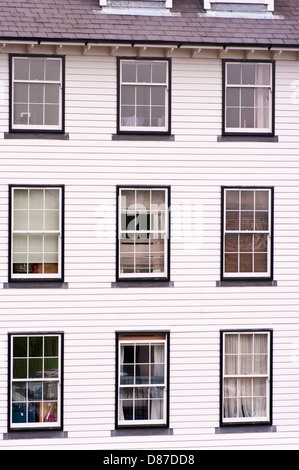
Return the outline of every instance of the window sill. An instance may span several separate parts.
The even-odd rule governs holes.
[[[134,141],[174,141],[175,139],[174,135],[144,134],[112,134],[112,140],[115,141],[121,140]]]
[[[262,136],[257,135],[251,136],[253,135],[226,135],[222,136],[218,136],[217,138],[217,142],[278,142],[278,136],[268,136],[260,135]]]
[[[50,282],[44,281],[18,281],[20,282],[16,281],[15,282],[11,282],[3,283],[3,287],[4,289],[17,288],[24,288],[28,289],[33,288],[68,288],[68,283],[64,282],[56,281],[48,281]]]
[[[52,430],[37,430],[31,431],[27,430],[29,431],[13,431],[3,434],[3,440],[26,439],[39,439],[44,438],[49,439],[49,438],[53,439],[60,438],[68,438],[68,433],[64,431]]]
[[[256,433],[275,432],[277,431],[276,426],[271,425],[267,424],[254,424],[250,425],[228,425],[221,427],[215,428],[215,433],[218,434],[223,434],[244,433]]]
[[[173,435],[173,429],[169,428],[166,428],[151,427],[147,428],[137,428],[135,429],[131,428],[112,430],[111,433],[111,437],[124,436],[141,436],[162,435]]]
[[[7,139],[40,139],[61,140],[69,140],[69,135],[68,133],[50,132],[52,133],[40,132],[5,132],[4,134],[4,138]]]
[[[111,285],[112,288],[133,288],[138,287],[138,288],[142,287],[146,288],[151,287],[174,287],[174,283],[171,281],[154,281],[146,280],[144,281],[122,281],[112,282]]]
[[[277,286],[277,281],[273,280],[260,280],[256,279],[254,280],[228,280],[216,281],[216,287],[236,287],[234,286],[241,287],[249,287],[254,286],[252,287],[259,286]]]

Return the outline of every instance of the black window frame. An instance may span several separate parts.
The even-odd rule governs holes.
[[[171,187],[163,185],[137,185],[133,184],[131,185],[117,185],[116,188],[116,282],[120,284],[124,284],[127,282],[132,284],[140,282],[143,284],[150,283],[159,283],[170,282],[170,249],[171,217],[171,213],[170,209],[171,205]],[[119,222],[119,217],[120,203],[119,205],[120,191],[122,189],[161,189],[166,190],[168,201],[167,200],[168,208],[168,223],[166,227],[166,240],[167,260],[165,264],[165,276],[154,276],[156,275],[146,277],[141,275],[139,276],[131,276],[122,277],[119,272],[120,268],[119,261],[119,229],[120,231]]]
[[[221,189],[221,264],[220,262],[221,268],[220,277],[221,281],[231,281],[237,284],[244,282],[254,282],[273,281],[274,269],[274,186],[222,186]],[[224,194],[225,190],[231,190],[268,190],[270,195],[270,204],[269,211],[271,214],[271,220],[269,220],[269,229],[270,235],[268,241],[270,245],[268,250],[270,267],[268,276],[258,275],[246,276],[246,273],[243,275],[234,276],[226,275],[224,271],[225,267],[224,257],[225,249],[225,233],[224,222],[225,218],[224,216],[225,210],[224,203],[225,199]]]
[[[170,416],[169,408],[170,409],[170,330],[139,330],[141,331],[133,330],[126,330],[124,331],[116,331],[115,336],[115,355],[116,359],[115,380],[115,429],[118,430],[122,429],[126,430],[133,429],[164,429],[169,428]],[[119,344],[120,338],[122,335],[126,335],[138,337],[143,336],[146,338],[151,335],[164,335],[166,360],[166,371],[165,384],[166,388],[165,392],[166,406],[166,410],[165,423],[161,424],[150,424],[152,423],[138,425],[138,423],[130,424],[130,422],[123,424],[119,424],[118,413],[119,415]]]
[[[56,285],[64,282],[64,247],[65,229],[64,225],[65,213],[65,186],[60,184],[55,185],[53,184],[38,185],[28,184],[9,184],[9,198],[8,231],[8,282],[12,285],[14,284],[34,286],[36,284],[42,283],[44,285],[50,284]],[[61,267],[60,272],[60,276],[54,277],[41,277],[35,276],[31,278],[19,276],[15,277],[12,276],[12,226],[13,210],[12,193],[15,188],[18,189],[53,189],[58,188],[61,192],[61,210],[60,217],[61,231],[60,235],[61,239],[61,249],[59,262]]]
[[[22,54],[10,53],[9,56],[9,134],[15,134],[20,136],[23,134],[28,134],[33,136],[37,135],[38,136],[56,135],[61,135],[65,133],[65,55],[49,54]],[[61,119],[61,129],[48,129],[44,127],[40,127],[35,129],[24,126],[24,128],[15,128],[13,122],[13,105],[14,107],[13,98],[13,59],[18,57],[25,58],[44,58],[57,59],[61,60],[61,109],[59,110]]]
[[[138,136],[171,136],[171,82],[172,74],[171,67],[172,63],[170,58],[153,57],[119,56],[117,59],[117,122],[116,129],[117,135]],[[168,116],[165,116],[166,125],[167,129],[161,131],[155,130],[147,130],[146,126],[143,130],[137,130],[132,127],[132,130],[122,130],[120,125],[121,117],[121,105],[120,101],[121,91],[121,62],[126,60],[129,61],[158,61],[167,62],[168,66],[168,86],[167,91],[168,95],[167,104],[168,112]]]
[[[253,137],[257,138],[258,137],[275,137],[275,64],[276,66],[275,60],[263,60],[241,59],[223,59],[222,62],[222,136],[241,137],[247,138]],[[270,64],[272,67],[272,81],[271,98],[272,96],[271,104],[272,112],[270,118],[270,124],[269,122],[271,128],[269,132],[259,132],[257,128],[249,132],[242,132],[242,128],[240,128],[240,131],[230,131],[226,129],[226,67],[227,63],[261,63]]]
[[[64,332],[58,331],[49,331],[27,332],[29,331],[21,332],[9,332],[8,335],[8,402],[7,427],[8,433],[12,434],[15,432],[25,437],[26,433],[32,437],[37,436],[44,432],[49,431],[54,433],[57,431],[63,431],[64,423],[64,349]],[[12,374],[12,369],[11,365],[13,356],[13,350],[12,352],[13,343],[12,338],[17,336],[24,336],[28,337],[41,336],[60,336],[60,356],[59,361],[60,369],[60,377],[58,382],[59,406],[59,412],[60,420],[58,425],[53,425],[37,427],[31,426],[29,422],[28,425],[20,427],[21,426],[14,426],[11,422],[11,417],[12,383],[13,379]]]
[[[219,405],[220,409],[219,416],[219,426],[223,428],[229,428],[240,427],[245,429],[256,426],[256,425],[262,428],[264,426],[265,428],[273,423],[273,329],[269,328],[256,328],[252,329],[248,328],[249,329],[226,329],[220,330],[220,398]],[[269,335],[269,346],[270,344],[269,353],[269,393],[268,404],[269,408],[268,410],[269,420],[262,421],[254,418],[250,421],[236,421],[232,422],[224,421],[223,412],[223,395],[224,389],[223,385],[224,379],[223,360],[224,356],[224,334],[230,334],[230,333],[234,334],[245,333],[251,334],[258,333],[264,333]]]

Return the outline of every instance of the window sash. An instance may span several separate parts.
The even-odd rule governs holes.
[[[44,334],[19,334],[11,335],[10,340],[11,359],[10,366],[10,429],[17,429],[56,428],[61,428],[61,404],[62,400],[61,393],[61,365],[62,351],[61,334]],[[31,338],[42,338],[44,348],[45,338],[50,338],[55,336],[58,340],[58,347],[57,356],[47,356],[44,351],[40,356],[30,356],[29,349],[29,343]],[[57,377],[29,377],[29,364],[30,360],[43,362],[43,368],[45,360],[54,358],[57,362]],[[26,356],[19,357],[13,355],[13,346],[15,338],[23,338],[27,339],[27,352]],[[27,377],[19,378],[14,376],[14,361],[19,359],[26,361]],[[14,400],[13,386],[25,387],[25,397],[20,393],[20,400]],[[24,408],[19,413],[19,417],[26,422],[19,422],[18,418],[13,412],[14,404]],[[37,415],[40,420],[35,422],[30,420]],[[47,392],[51,394],[51,385],[54,397],[47,396]],[[41,372],[44,376],[44,367]],[[41,395],[36,391],[39,390]],[[43,421],[44,417],[47,420]]]
[[[168,228],[169,224],[168,201],[168,190],[164,188],[132,187],[128,188],[120,188],[119,192],[118,207],[118,274],[119,278],[164,278],[167,276],[168,254]],[[123,193],[130,191],[134,195],[134,199],[129,207],[123,208],[122,203]],[[159,205],[152,203],[153,199],[153,194],[156,190],[164,194],[163,202]],[[148,192],[150,196],[150,201],[146,200],[144,205],[138,202],[138,192]],[[126,227],[122,228],[122,217],[131,217],[130,228]]]
[[[266,331],[258,332],[253,332],[246,331],[242,332],[227,332],[223,333],[222,368],[222,423],[239,423],[266,422],[270,422],[270,394],[271,380],[270,371],[271,369],[270,332]],[[266,350],[259,353],[254,349],[250,352],[246,351],[240,354],[240,337],[245,335],[252,337],[253,344],[257,336],[264,336],[266,339]],[[230,353],[226,352],[226,336],[235,336],[237,339],[237,347],[235,351]],[[264,373],[254,372],[254,361],[259,358],[263,358],[267,356]],[[234,373],[226,373],[227,368],[226,361],[227,357],[236,358],[236,362],[232,366],[238,370]],[[250,359],[252,362],[252,372],[245,373],[243,364],[243,373],[240,372],[242,358],[246,369],[246,365],[250,364]],[[260,408],[264,412],[259,415],[256,411]],[[228,412],[234,416],[227,416]],[[244,416],[247,414],[251,414],[251,416]]]
[[[168,61],[159,60],[142,60],[153,66],[157,63],[164,63],[166,67],[166,77],[165,81],[144,81],[142,82],[137,79],[134,81],[123,81],[123,64],[130,63],[139,64],[141,61],[126,59],[120,61],[120,75],[119,98],[119,128],[121,131],[136,132],[164,132],[168,131],[168,124],[169,106],[168,102],[169,82],[169,66]],[[133,102],[123,103],[123,99],[126,87],[130,87],[133,92],[134,98]],[[158,88],[164,88],[163,101],[157,104],[152,102],[155,101],[153,95]],[[147,91],[149,95],[147,100],[138,104],[138,94]],[[129,108],[134,111],[132,116],[128,117],[124,117],[124,108]],[[160,125],[154,125],[153,122],[160,120]],[[142,120],[147,121],[149,125],[141,124]],[[145,113],[142,117],[142,112]],[[164,108],[164,114],[162,111]]]
[[[142,338],[137,334],[135,340],[133,336],[128,339],[123,339],[119,338],[118,343],[118,411],[117,422],[119,426],[165,425],[167,421],[167,363],[168,359],[167,354],[167,340],[165,336],[158,339],[146,339]],[[151,348],[155,346],[163,345],[163,361],[151,362],[150,356],[148,362],[140,363],[136,361],[136,347],[141,346],[148,346],[151,355]],[[134,383],[121,384],[122,370],[122,366],[126,364],[134,369],[133,375]],[[163,366],[163,372],[164,380],[158,383],[150,383],[152,378],[151,371],[151,366],[155,366]],[[148,383],[137,383],[136,379],[137,375],[136,370],[139,364],[140,367],[148,367],[149,373]],[[122,362],[122,346],[132,346],[134,349],[134,361],[131,363]],[[136,419],[136,413],[138,409],[138,402],[144,406],[144,402],[146,402],[146,408],[148,415],[148,419]],[[132,418],[125,419],[125,401],[132,411]],[[122,398],[122,394],[131,393],[131,398]],[[144,396],[145,390],[147,391],[147,397]],[[158,390],[158,396],[154,397]]]
[[[223,238],[222,242],[223,274],[223,278],[251,278],[270,277],[271,273],[271,253],[272,245],[271,241],[272,233],[272,198],[271,189],[267,188],[224,188],[223,219]],[[227,208],[227,200],[226,196],[228,191],[234,191],[239,194],[239,209],[231,209]],[[241,194],[247,193],[254,193],[253,209],[241,209]],[[256,192],[267,193],[267,209],[256,209]],[[238,220],[238,226],[234,229],[227,229],[227,218],[229,214],[237,214]],[[264,225],[263,216],[267,213],[267,227],[263,229],[255,227],[259,224],[258,217],[260,215],[260,224]],[[227,248],[226,246],[230,236],[231,240],[235,239],[235,248]],[[231,265],[235,265],[235,269],[228,270],[226,262],[231,256]],[[244,227],[248,223],[248,226],[252,225],[251,229],[242,228],[242,213],[244,216]],[[251,248],[245,248],[244,245],[249,243],[251,239]],[[249,223],[245,220],[249,215]],[[266,269],[261,268],[266,265]],[[249,267],[251,263],[251,270]]]
[[[10,273],[11,279],[59,279],[62,275],[62,187],[13,187],[11,193],[11,260]],[[15,192],[19,190],[27,192],[27,208],[16,209],[15,204]],[[58,191],[58,207],[50,208],[46,206],[46,191]],[[31,191],[36,191],[42,194],[42,207],[36,208],[30,207],[30,197]],[[15,218],[17,213],[26,217],[20,218],[21,224],[25,222],[24,228],[16,227]],[[54,224],[58,221],[58,226],[52,229],[47,229],[46,225],[51,222],[51,214],[54,218]],[[19,272],[14,272],[14,264],[24,265],[22,270],[19,265]],[[18,237],[21,248],[15,250],[15,245]],[[31,228],[29,225],[38,222],[39,228]],[[55,244],[54,249],[50,246]],[[55,266],[57,263],[57,270]]]
[[[268,133],[272,132],[272,98],[273,89],[272,64],[267,62],[255,62],[251,61],[243,62],[228,62],[225,63],[225,108],[224,112],[225,132],[230,133]],[[228,83],[228,68],[232,65],[236,65],[237,64],[253,64],[257,67],[265,65],[269,65],[270,68],[269,83],[265,84],[255,83],[250,84],[242,83]],[[228,105],[228,94],[229,90],[234,90],[239,91],[238,103],[236,103],[232,106]],[[253,103],[242,106],[242,92],[247,90],[253,92]],[[234,116],[234,120],[239,122],[239,125],[228,125],[228,114],[230,110],[235,113]],[[269,92],[263,96],[267,96],[268,105],[263,104],[263,100],[261,91]],[[246,124],[249,118],[249,126]],[[266,122],[269,125],[262,125]]]
[[[63,63],[62,58],[54,57],[22,57],[16,56],[12,58],[12,81],[11,94],[12,98],[11,109],[11,116],[12,114],[11,125],[13,130],[62,130],[62,82],[63,78],[62,71]],[[44,66],[46,65],[46,61],[59,61],[60,65],[59,75],[59,79],[21,79],[15,78],[15,61],[27,61],[31,59],[45,61]],[[21,101],[17,101],[15,86],[24,85],[27,89],[27,98]],[[47,116],[46,112],[52,108],[56,114],[58,112],[58,122],[54,124],[46,124]],[[53,85],[58,87],[57,101],[53,102],[47,100],[46,95],[47,93]],[[16,116],[15,107],[20,105],[23,109],[22,114],[27,122],[21,123],[16,123]],[[35,102],[31,95],[33,96],[33,87],[39,86],[42,87],[42,96]],[[34,113],[34,108],[42,123],[30,124],[29,120],[33,111]]]

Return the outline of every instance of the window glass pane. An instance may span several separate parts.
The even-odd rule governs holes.
[[[15,58],[13,59],[14,71],[14,79],[17,80],[28,80],[29,78],[29,59],[23,58]]]
[[[243,63],[242,66],[242,84],[248,85],[255,84],[256,80],[255,69],[256,69],[256,65],[251,63]]]
[[[240,272],[246,273],[254,271],[253,270],[253,261],[252,254],[242,253],[240,253]]]
[[[37,252],[42,253],[43,251],[43,235],[41,234],[38,234],[34,235],[29,235],[29,252]]]
[[[57,189],[46,189],[45,192],[45,208],[48,209],[59,209],[59,190]]]
[[[253,128],[255,127],[254,122],[254,109],[250,108],[241,108],[241,123],[240,127],[245,129],[248,128]]]
[[[130,61],[132,62],[127,61],[123,61],[122,64],[122,81],[125,82],[131,82],[135,83],[136,81],[136,65],[135,61]]]
[[[145,105],[149,106],[150,104],[150,95],[151,87],[149,86],[143,86],[141,87],[137,87],[137,105]]]
[[[252,211],[242,211],[241,214],[241,230],[254,230],[254,212]]]
[[[59,345],[57,336],[49,336],[44,338],[44,356],[46,357],[50,356],[54,357],[58,357],[58,351],[59,353],[58,347]]]
[[[43,354],[43,338],[38,336],[36,337],[34,336],[29,338],[29,356],[32,357],[41,357]]]
[[[121,91],[121,104],[124,105],[135,105],[135,101],[136,87],[131,85],[123,85]]]
[[[44,77],[45,60],[41,58],[31,58],[29,59],[30,63],[30,70],[29,79],[32,80],[44,80],[45,76]]]
[[[234,234],[226,234],[225,237],[225,252],[238,252],[238,242],[239,238],[238,235]]]
[[[20,189],[14,189],[14,208],[17,209],[27,209],[28,207],[28,190]]]
[[[167,79],[167,63],[163,62],[153,62],[152,65],[152,82],[155,83],[166,83]]]
[[[146,127],[150,126],[150,106],[139,106],[136,110],[136,125],[138,126],[142,126]]]
[[[15,210],[13,215],[14,219],[14,230],[27,230],[28,228],[28,211],[24,210]]]
[[[267,268],[268,258],[267,253],[255,253],[254,258],[254,272],[267,272]]]
[[[27,357],[27,337],[23,337],[19,336],[21,337],[14,337],[13,340],[13,357]]]
[[[252,109],[255,105],[255,89],[253,88],[243,88],[245,89],[241,89],[241,106],[244,107],[252,107]]]
[[[47,210],[49,211],[45,211],[45,226],[46,230],[59,230],[59,211],[53,210]]]
[[[255,230],[268,230],[268,212],[256,212],[255,215]]]
[[[227,88],[226,93],[226,105],[229,107],[239,107],[240,105],[240,89],[238,88]],[[237,109],[236,111],[232,111],[235,112],[236,114],[238,113]]]
[[[58,125],[59,123],[60,116],[59,113],[59,106],[57,105],[45,105],[45,125]]]
[[[135,106],[122,106],[121,109],[121,124],[124,126],[134,126],[136,125],[135,110]]]
[[[151,81],[151,62],[149,61],[138,61],[137,64],[137,82],[140,83],[150,83]]]
[[[269,192],[267,191],[261,191],[257,190],[256,192],[255,190],[255,206],[256,210],[268,210],[268,206]]]
[[[151,104],[154,105],[164,105],[165,103],[165,87],[159,86],[154,86],[156,87],[151,87]]]
[[[43,222],[43,211],[36,210],[32,210],[30,211],[29,212],[29,229],[32,230],[43,230],[44,225]]]
[[[51,59],[49,59],[45,61],[46,72],[45,76],[45,80],[50,81],[60,81],[60,70],[61,60]]]
[[[30,84],[29,87],[29,99],[30,103],[34,104],[43,103],[44,99],[44,85],[40,84]]]
[[[237,273],[238,271],[238,254],[226,254],[225,257],[225,272],[228,273]]]
[[[269,85],[271,81],[271,65],[269,64],[256,64],[256,84],[261,85]]]
[[[239,109],[237,108],[231,108],[227,107],[226,112],[226,127],[230,128],[239,127],[240,127],[240,116]]]
[[[239,230],[239,212],[233,211],[227,211],[226,214],[226,230]]]
[[[13,123],[16,124],[26,124],[26,126],[29,122],[29,111],[28,104],[15,104],[13,108],[14,109],[13,114],[14,112]]]
[[[45,87],[45,103],[57,104],[59,103],[60,89],[60,85],[58,84],[47,84]]]
[[[27,252],[27,235],[17,234],[16,233],[13,237],[13,253]]]
[[[240,84],[241,82],[241,64],[228,63],[227,66],[227,83],[230,84]]]
[[[26,103],[27,105],[29,98],[29,85],[27,84],[19,83],[15,83],[14,86],[14,102],[17,103]]]
[[[156,127],[164,127],[165,125],[165,107],[161,107],[155,106],[157,107],[152,108],[151,115],[151,126]]]
[[[226,190],[226,209],[229,210],[239,210],[239,191],[231,190]]]

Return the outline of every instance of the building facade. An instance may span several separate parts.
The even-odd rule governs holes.
[[[299,121],[299,12],[291,0],[213,1],[190,0],[121,2],[96,0],[30,1],[13,8],[8,1],[0,0],[0,68],[0,446],[3,450],[32,449],[297,449],[299,445],[299,188],[298,137]]]

